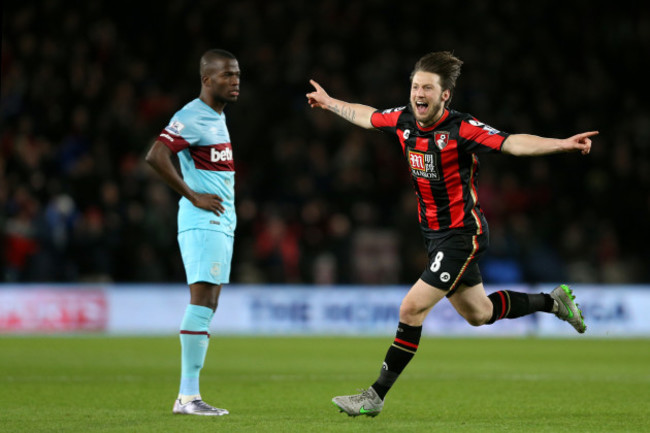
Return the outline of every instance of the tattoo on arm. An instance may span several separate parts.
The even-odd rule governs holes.
[[[337,114],[340,114],[340,110],[338,106],[336,105],[328,105],[328,109],[333,112]]]
[[[350,108],[340,107],[337,105],[329,105],[328,108],[333,112],[345,119],[351,122],[355,120],[356,116],[356,112],[354,109]]]
[[[351,108],[345,109],[345,107],[343,107],[341,112],[341,116],[345,119],[351,122],[355,120],[356,115],[356,111],[355,110]]]

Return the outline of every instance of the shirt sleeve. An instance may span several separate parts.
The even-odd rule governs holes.
[[[475,153],[496,152],[500,152],[502,147],[503,143],[510,134],[496,129],[479,121],[473,117],[469,117],[466,119],[462,120],[459,130],[459,146],[467,152]]]
[[[405,106],[401,106],[403,107],[398,107],[384,110],[382,111],[378,110],[373,113],[370,120],[373,127],[380,130],[387,132],[395,132],[398,120],[405,108]]]
[[[168,146],[173,152],[177,153],[193,145],[198,144],[200,137],[196,130],[192,122],[186,121],[176,114],[171,120],[168,126],[165,127],[158,137],[158,140]]]

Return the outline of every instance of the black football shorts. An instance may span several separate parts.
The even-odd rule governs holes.
[[[489,238],[487,232],[479,235],[453,234],[441,239],[425,239],[425,244],[428,250],[429,264],[420,277],[425,282],[439,289],[450,292],[445,296],[450,297],[461,284],[472,286],[481,283],[482,279],[478,265],[478,261],[487,249],[489,242]]]

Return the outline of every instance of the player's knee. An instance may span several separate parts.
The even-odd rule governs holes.
[[[462,315],[468,323],[472,326],[478,327],[483,325],[487,323],[490,319],[490,315],[486,315],[485,312],[477,310],[467,312]]]
[[[425,309],[422,308],[414,303],[404,300],[401,305],[399,313],[400,319],[403,323],[411,324],[418,322]]]
[[[217,309],[221,286],[216,286],[212,284],[204,283],[197,283],[190,286],[191,290],[191,297],[190,303],[196,305],[207,307],[215,311]]]
[[[400,306],[399,315],[400,313],[400,318],[404,316],[410,316],[414,314],[415,313],[415,309],[413,305],[413,304],[403,301],[401,305]]]
[[[218,296],[214,296],[212,293],[211,295],[206,298],[205,298],[204,302],[206,307],[210,308],[214,311],[216,311],[218,304],[219,299]]]
[[[466,321],[472,326],[478,327],[486,323],[478,317],[471,315],[473,316],[469,316],[465,317]]]
[[[218,306],[218,300],[209,299],[203,298],[196,298],[196,297],[191,299],[190,303],[194,305],[196,305],[209,308],[213,310],[215,312]]]

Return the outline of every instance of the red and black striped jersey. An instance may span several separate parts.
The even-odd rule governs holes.
[[[372,125],[377,129],[396,134],[410,168],[414,187],[418,202],[419,221],[425,236],[436,238],[446,235],[451,230],[460,230],[465,233],[480,234],[487,231],[487,222],[478,202],[477,191],[477,179],[479,168],[477,153],[501,151],[501,146],[509,134],[497,130],[479,121],[471,115],[446,109],[440,120],[430,127],[422,128],[416,121],[410,106],[406,106],[374,112],[371,118]]]

